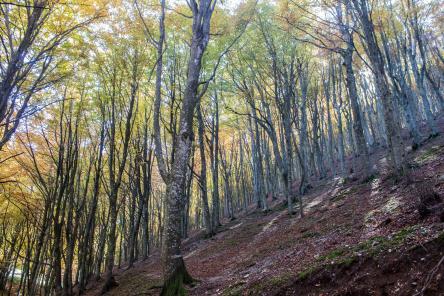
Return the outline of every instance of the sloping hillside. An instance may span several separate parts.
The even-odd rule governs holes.
[[[336,178],[325,183],[315,184],[305,199],[305,217],[289,217],[285,207],[280,200],[274,201],[272,211],[265,213],[251,209],[249,213],[223,225],[218,234],[210,239],[203,239],[199,233],[186,240],[183,247],[186,264],[191,274],[196,280],[195,285],[188,288],[189,295],[444,295],[444,219],[442,198],[444,194],[444,140],[440,137],[431,140],[417,151],[409,154],[411,173],[398,181],[389,176],[381,175],[365,183]],[[120,285],[112,290],[107,295],[158,295],[161,283],[161,266],[159,260],[159,253],[155,251],[147,262],[138,262],[132,270],[117,270],[117,280]],[[94,283],[88,292],[89,296],[97,293],[99,285]]]

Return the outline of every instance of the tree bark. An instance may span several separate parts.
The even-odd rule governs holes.
[[[181,219],[185,204],[183,186],[191,153],[191,146],[193,138],[193,126],[194,112],[200,98],[200,94],[198,93],[200,72],[202,64],[202,58],[208,43],[210,34],[210,21],[216,2],[212,0],[202,0],[198,3],[194,0],[189,3],[193,13],[192,38],[190,48],[190,54],[188,65],[186,86],[180,114],[178,134],[175,136],[176,146],[173,153],[174,159],[167,180],[165,224],[165,229],[163,241],[162,256],[164,271],[164,283],[161,294],[170,296],[180,295],[184,294],[183,284],[190,283],[192,280],[186,269],[180,249],[181,243]],[[159,146],[161,140],[156,140],[156,150],[162,149]],[[159,164],[159,155],[157,155],[158,161]]]

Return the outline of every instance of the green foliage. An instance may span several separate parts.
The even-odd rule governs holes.
[[[283,273],[278,275],[267,278],[262,279],[252,287],[249,289],[253,294],[249,293],[252,295],[258,295],[253,293],[259,293],[265,290],[282,287],[290,283],[294,279],[294,275],[290,273]]]
[[[416,226],[404,228],[390,236],[389,237],[377,236],[371,238],[354,246],[348,247],[340,247],[331,251],[324,255],[320,256],[315,264],[298,273],[298,280],[304,280],[308,278],[316,272],[320,271],[325,268],[329,269],[335,266],[349,267],[358,261],[359,257],[366,256],[375,257],[383,253],[396,248],[404,244],[407,239],[412,235],[413,235],[417,228]]]
[[[298,279],[300,280],[304,280],[310,277],[318,268],[315,266],[313,266],[298,273]]]
[[[440,154],[443,148],[442,146],[436,145],[438,146],[434,146],[417,156],[414,160],[417,164],[422,165],[429,162],[434,161]]]
[[[237,282],[229,287],[223,291],[222,295],[225,296],[238,296],[242,295],[242,292],[244,288],[244,282]]]
[[[357,245],[353,250],[355,253],[359,253],[363,252],[371,256],[376,256],[380,254],[389,250],[394,249],[404,244],[405,241],[411,236],[412,236],[417,229],[417,226],[411,226],[402,229],[391,236],[386,237],[384,236],[379,236],[373,237]]]
[[[345,254],[346,252],[346,250],[344,249],[336,249],[330,252],[325,255],[318,258],[319,261],[332,260],[333,260]]]

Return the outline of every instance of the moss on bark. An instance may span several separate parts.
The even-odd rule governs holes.
[[[182,260],[182,262],[175,271],[175,272],[171,274],[167,279],[166,277],[160,296],[179,296],[185,295],[185,291],[184,284],[190,284],[194,281],[186,269],[185,265]]]

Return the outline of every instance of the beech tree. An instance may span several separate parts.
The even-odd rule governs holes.
[[[2,45],[0,51],[1,58],[0,77],[0,150],[11,138],[19,126],[22,119],[30,116],[44,107],[48,102],[31,101],[37,93],[59,81],[64,73],[57,73],[58,58],[56,51],[67,39],[72,32],[87,25],[100,16],[99,12],[80,22],[73,17],[60,22],[55,19],[61,15],[70,13],[55,1],[37,0],[33,1],[26,1],[25,4],[6,2],[0,2],[0,18],[2,22],[0,38]],[[83,17],[80,12],[77,17]]]
[[[161,1],[162,9],[162,15],[160,19],[160,37],[158,43],[158,55],[156,83],[156,96],[154,124],[156,149],[156,154],[159,170],[167,186],[166,191],[166,220],[164,240],[163,244],[164,276],[165,281],[161,295],[175,295],[183,293],[183,283],[189,283],[193,280],[187,271],[180,252],[181,238],[181,217],[185,205],[183,184],[185,184],[185,179],[190,156],[193,130],[192,129],[195,109],[206,88],[199,92],[199,81],[203,55],[208,44],[210,31],[210,21],[217,2],[212,0],[197,2],[193,0],[188,3],[193,14],[192,33],[186,83],[179,121],[178,132],[175,139],[175,146],[170,171],[166,172],[166,165],[162,153],[159,124],[160,86],[162,59],[162,47],[164,32],[164,21],[165,1]]]

